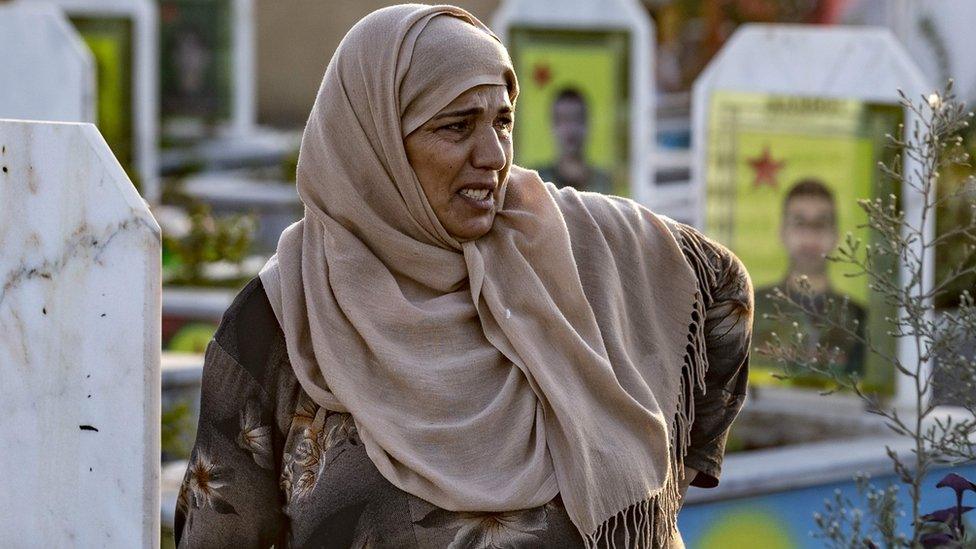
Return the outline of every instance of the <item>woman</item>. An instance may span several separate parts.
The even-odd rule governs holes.
[[[178,502],[176,534],[181,546],[450,547],[593,547],[625,542],[636,547],[681,546],[674,519],[686,484],[716,485],[727,428],[743,402],[753,291],[743,267],[728,251],[686,227],[655,215],[629,200],[556,188],[513,164],[511,135],[518,87],[508,54],[491,32],[467,12],[450,6],[403,5],[375,11],[349,31],[330,62],[303,137],[297,177],[305,218],[283,232],[276,255],[229,309],[207,352],[198,436]]]

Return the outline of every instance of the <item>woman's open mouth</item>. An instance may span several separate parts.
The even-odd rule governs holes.
[[[471,206],[478,209],[490,210],[494,204],[492,193],[492,189],[488,188],[480,188],[464,187],[456,193]]]

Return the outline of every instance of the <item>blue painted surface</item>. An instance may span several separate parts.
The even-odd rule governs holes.
[[[658,147],[666,149],[688,149],[691,145],[691,135],[690,130],[675,130],[671,131],[660,131],[657,133],[656,140]]]
[[[690,505],[680,512],[678,523],[688,549],[715,549],[714,539],[725,539],[720,549],[757,548],[768,549],[817,548],[824,547],[822,542],[810,536],[810,532],[817,530],[813,517],[814,512],[823,512],[825,499],[833,500],[836,489],[856,503],[864,501],[858,495],[854,482],[852,481],[820,485],[787,491],[730,500]],[[976,482],[976,464],[950,469],[939,469],[929,474],[924,485],[921,511],[928,512],[956,505],[954,492],[948,488],[936,488],[935,484],[951,470]],[[906,489],[903,485],[898,494],[906,514],[910,514],[910,499]],[[880,488],[898,480],[893,475],[873,478],[871,483]],[[899,529],[906,534],[910,531],[909,516],[901,518]],[[963,504],[976,505],[976,494],[966,492]],[[757,545],[757,540],[776,540]],[[751,545],[742,542],[743,538],[752,541]],[[966,523],[973,523],[971,517]]]

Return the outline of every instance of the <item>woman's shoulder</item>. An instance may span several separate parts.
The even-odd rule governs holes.
[[[256,276],[239,292],[224,314],[213,341],[232,359],[251,373],[252,377],[259,381],[268,379],[274,373],[268,371],[275,355],[283,349],[284,341],[282,332],[260,278]]]
[[[693,269],[705,294],[713,300],[727,299],[732,298],[746,302],[751,306],[753,291],[750,277],[743,263],[729,248],[705,235],[700,231],[691,226],[660,215],[671,229],[687,260]]]

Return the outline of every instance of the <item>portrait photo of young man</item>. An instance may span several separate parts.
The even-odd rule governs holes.
[[[609,173],[588,163],[585,157],[585,148],[589,134],[588,111],[586,100],[581,92],[573,88],[566,88],[557,93],[552,103],[552,133],[556,148],[556,157],[554,163],[538,170],[541,178],[545,181],[552,182],[561,188],[568,186],[583,191],[589,191],[609,194],[612,189],[612,180]]]
[[[807,350],[812,351],[819,345],[822,353],[828,353],[837,369],[846,374],[864,374],[865,350],[864,345],[836,326],[856,326],[857,334],[863,336],[866,323],[866,312],[863,306],[836,290],[830,281],[828,256],[836,249],[839,239],[837,208],[833,192],[823,181],[815,178],[805,178],[792,185],[786,194],[783,203],[779,234],[779,239],[788,257],[787,271],[779,282],[755,289],[756,306],[754,337],[758,346],[770,340],[772,332],[785,332],[774,319],[764,319],[763,314],[773,314],[776,310],[776,300],[772,297],[777,287],[813,314],[805,312],[799,308],[780,303],[779,309],[800,326],[800,332],[804,334]],[[831,326],[823,326],[824,322],[815,322],[817,317],[824,317]],[[805,288],[799,283],[800,277],[805,277]]]

